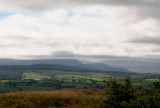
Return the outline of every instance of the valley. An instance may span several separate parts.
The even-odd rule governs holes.
[[[156,81],[157,78],[158,80],[158,74],[154,73],[143,73],[125,72],[107,71],[91,69],[82,68],[80,67],[70,66],[50,64],[36,64],[32,65],[12,65],[0,66],[0,87],[1,85],[0,91],[1,93],[5,92],[20,91],[50,91],[55,90],[72,88],[83,89],[95,88],[100,89],[104,89],[106,86],[103,80],[107,80],[111,77],[115,78],[120,81],[124,78],[127,77],[129,78],[138,84],[138,83],[145,82],[145,85],[149,87],[150,86],[152,82]]]

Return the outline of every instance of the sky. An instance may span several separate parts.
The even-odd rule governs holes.
[[[69,58],[78,59],[84,63],[91,62],[102,62],[112,66],[121,67],[125,67],[131,71],[140,72],[160,72],[160,16],[159,12],[160,8],[160,0],[35,0],[0,0],[0,58],[27,59],[47,59],[64,58],[71,59]]]

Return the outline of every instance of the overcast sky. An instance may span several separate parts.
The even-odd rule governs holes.
[[[83,61],[92,61],[103,62],[110,65],[115,66],[122,66],[132,71],[145,72],[160,72],[160,16],[159,12],[160,8],[160,0],[34,0],[0,0],[0,58],[28,59],[41,58],[75,58],[79,59]]]

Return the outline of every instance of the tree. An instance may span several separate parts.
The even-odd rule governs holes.
[[[140,95],[139,89],[143,88],[141,87],[143,86],[138,86],[133,83],[129,78],[124,78],[121,82],[115,79],[115,78],[111,78],[108,80],[103,82],[107,83],[106,84],[105,94],[107,95],[107,101],[105,101],[105,107],[112,108],[126,108],[128,105],[128,107],[132,106],[132,108],[138,98],[139,93]]]

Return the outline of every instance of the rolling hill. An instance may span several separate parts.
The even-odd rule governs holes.
[[[125,72],[129,72],[128,70],[124,68],[120,68],[114,67],[101,63],[84,64],[83,64],[77,60],[73,59],[47,59],[31,60],[23,60],[7,59],[0,59],[0,64],[1,66],[4,65],[2,66],[7,65],[27,65],[42,64],[50,64],[59,65],[68,66],[72,66],[81,68],[90,69],[97,70],[106,71],[110,71]]]

